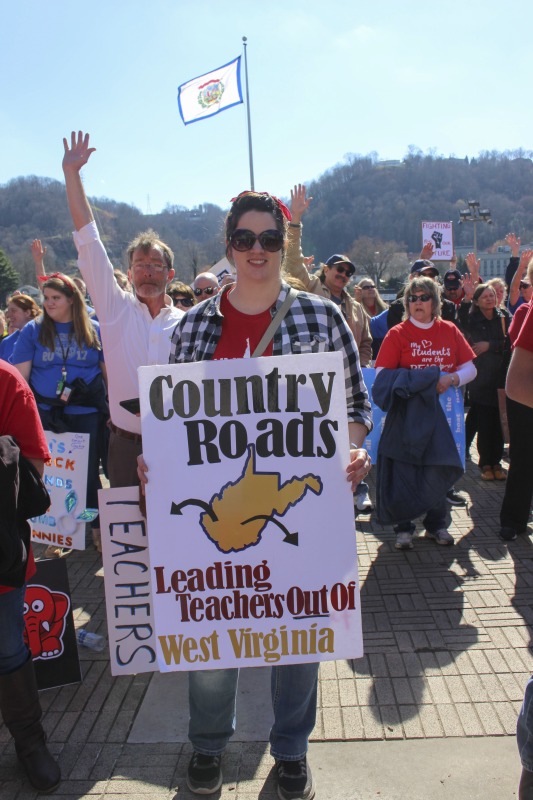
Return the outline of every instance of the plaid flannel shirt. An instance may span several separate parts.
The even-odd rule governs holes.
[[[343,353],[346,399],[348,421],[361,423],[370,431],[372,427],[371,407],[361,371],[358,351],[353,335],[341,313],[332,301],[304,292],[299,293],[273,336],[273,355],[280,355],[339,351]],[[172,335],[169,363],[186,363],[212,359],[222,331],[223,316],[220,310],[222,292],[189,310],[178,323]],[[285,299],[290,286],[282,282],[280,295],[271,310],[272,318]]]

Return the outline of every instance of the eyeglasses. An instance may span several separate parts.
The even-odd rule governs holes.
[[[423,302],[427,302],[431,300],[432,296],[429,294],[423,293],[425,294],[415,295],[408,295],[408,299],[407,297],[409,303],[414,303],[419,301]]]
[[[365,285],[359,288],[363,289],[362,290],[374,289],[377,287],[374,285]]]
[[[193,306],[194,302],[192,298],[188,297],[182,297],[172,296],[173,302],[175,306],[179,304],[183,305],[183,306],[188,308]]]
[[[348,278],[352,276],[355,272],[348,266],[345,267],[341,265],[343,264],[338,264],[334,266],[335,270],[340,274],[345,274]]]
[[[276,230],[267,230],[257,235],[251,231],[246,229],[239,229],[234,232],[230,238],[230,243],[233,248],[239,252],[245,252],[251,250],[258,240],[262,249],[268,252],[277,252],[282,249],[284,241],[283,234]]]
[[[141,270],[148,271],[160,274],[169,267],[167,265],[156,263],[151,263],[147,264],[143,263],[136,263],[132,264],[132,269],[137,271]]]
[[[210,296],[217,291],[217,287],[210,287],[212,286],[203,288],[197,288],[193,289],[194,294],[197,298],[203,294]]]

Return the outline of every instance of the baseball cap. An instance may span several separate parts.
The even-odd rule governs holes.
[[[410,271],[411,274],[427,274],[431,271],[433,277],[439,277],[439,271],[432,262],[426,259],[417,259],[412,265]]]
[[[460,288],[462,277],[460,271],[456,270],[449,270],[445,273],[444,278],[444,287],[447,289],[456,289]]]
[[[353,275],[355,272],[355,267],[353,263],[344,255],[339,254],[335,254],[330,256],[324,264],[328,267],[332,267],[339,263],[343,263],[349,265]]]

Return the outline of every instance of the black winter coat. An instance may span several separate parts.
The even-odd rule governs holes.
[[[507,334],[509,323],[508,317],[496,308],[491,321],[476,307],[470,314],[471,303],[461,303],[459,310],[459,321],[461,330],[471,345],[483,341],[489,341],[489,350],[476,357],[474,361],[477,371],[476,377],[468,386],[469,395],[472,402],[482,405],[498,406],[497,390],[505,385],[505,376],[508,360],[509,344]]]

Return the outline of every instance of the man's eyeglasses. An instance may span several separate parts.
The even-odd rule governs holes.
[[[187,308],[192,307],[194,303],[193,299],[189,297],[172,296],[173,303],[175,306],[179,304]]]
[[[218,291],[216,287],[208,286],[210,287],[201,288],[197,288],[193,289],[194,294],[197,298],[203,294],[210,296],[214,293]]]
[[[409,303],[414,303],[418,301],[425,302],[431,301],[432,297],[430,294],[427,294],[423,293],[425,294],[415,295],[408,295],[408,299],[407,297]]]
[[[132,264],[132,269],[137,271],[141,270],[148,271],[160,274],[165,270],[168,269],[168,265],[157,263],[147,263],[149,264],[142,263]]]
[[[264,231],[258,235],[247,229],[239,229],[234,232],[230,238],[230,243],[233,248],[239,252],[245,252],[251,250],[258,240],[262,249],[268,252],[277,252],[282,249],[284,241],[283,234],[278,231],[273,229]]]
[[[342,264],[338,264],[333,268],[340,274],[345,274],[349,279],[354,273],[350,266],[343,266]]]

